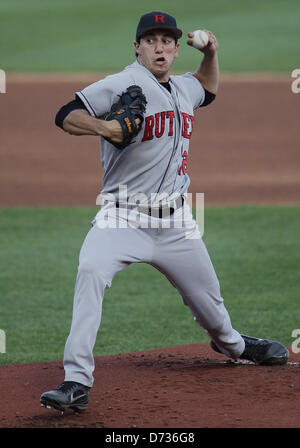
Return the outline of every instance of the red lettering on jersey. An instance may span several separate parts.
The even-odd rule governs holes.
[[[181,114],[183,118],[182,133],[183,137],[190,139],[192,134],[194,122],[194,117],[186,113],[182,112],[181,113]]]
[[[185,175],[187,171],[187,167],[188,155],[187,151],[184,151],[182,155],[182,163],[179,169],[178,173],[179,175],[183,174]]]
[[[167,111],[167,117],[169,120],[169,131],[168,136],[173,136],[173,123],[175,114],[174,111]]]
[[[166,113],[164,112],[160,112],[162,113],[156,113],[155,116],[155,134],[157,138],[159,138],[164,134],[165,128],[165,117]]]
[[[171,110],[172,111],[167,111],[159,112],[154,115],[151,115],[145,118],[145,126],[144,135],[142,139],[142,142],[151,140],[155,137],[160,139],[165,133],[167,124],[165,120],[169,120],[168,136],[171,137],[174,135],[174,124],[175,112]],[[194,116],[181,112],[182,120],[182,136],[185,138],[190,139],[192,134],[194,123]]]
[[[162,22],[160,23],[165,23],[165,16],[163,15],[156,14],[155,17],[155,23]]]
[[[144,135],[142,141],[146,141],[154,139],[153,138],[153,133],[154,121],[154,117],[155,116],[151,115],[145,118],[145,128]]]

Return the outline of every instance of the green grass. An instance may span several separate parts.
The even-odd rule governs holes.
[[[300,4],[298,0],[254,0],[250,2],[235,0],[214,0],[179,2],[168,0],[152,1],[151,5],[145,0],[136,1],[128,0],[25,0],[2,0],[0,4],[0,67],[7,71],[43,72],[60,71],[94,71],[99,72],[118,71],[134,60],[133,43],[138,20],[143,13],[157,9],[170,12],[177,18],[178,25],[184,32],[180,57],[175,63],[174,70],[179,71],[195,69],[200,59],[195,50],[185,45],[187,32],[199,28],[211,29],[217,36],[220,46],[220,63],[222,71],[238,71],[291,72],[298,64],[300,49]]]
[[[93,208],[4,208],[0,209],[0,328],[6,332],[6,354],[0,354],[0,364],[48,361],[62,359],[65,341],[69,331],[71,320],[73,293],[79,250],[95,212]],[[299,289],[300,240],[299,235],[300,207],[292,206],[273,207],[257,206],[240,206],[242,207],[206,208],[204,238],[221,283],[222,293],[233,324],[236,329],[247,334],[279,339],[288,346],[292,344],[291,331],[300,327]],[[191,312],[182,303],[181,297],[165,278],[153,268],[145,264],[135,264],[118,274],[105,296],[102,323],[94,352],[96,356],[208,341],[204,331],[194,322]]]

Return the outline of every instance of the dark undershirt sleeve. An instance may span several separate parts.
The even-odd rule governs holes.
[[[55,119],[55,124],[62,129],[63,129],[63,122],[67,115],[72,111],[78,109],[83,109],[87,110],[83,102],[76,96],[74,100],[61,107],[59,111],[57,113]]]
[[[204,88],[205,92],[205,98],[203,102],[200,106],[200,107],[204,107],[211,103],[215,99],[216,95],[210,92],[205,89]]]
[[[55,124],[62,129],[63,129],[63,122],[67,115],[72,111],[78,109],[82,109],[87,110],[84,104],[79,97],[76,96],[75,99],[66,104],[60,108],[56,115],[55,120]],[[214,99],[215,99],[216,95],[204,89],[205,91],[205,98],[203,102],[200,107],[204,107],[211,103]]]

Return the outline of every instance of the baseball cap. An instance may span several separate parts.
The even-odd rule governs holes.
[[[152,11],[141,16],[137,29],[136,34],[136,41],[138,41],[141,36],[147,32],[151,30],[160,29],[165,29],[171,31],[178,40],[182,35],[182,31],[177,28],[177,24],[175,18],[167,13],[159,11]]]

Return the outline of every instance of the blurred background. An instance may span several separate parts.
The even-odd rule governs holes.
[[[220,63],[222,72],[273,72],[290,73],[299,58],[300,48],[300,8],[298,0],[254,0],[250,2],[235,0],[218,0],[204,1],[192,0],[175,2],[171,0],[152,1],[150,6],[148,1],[116,0],[22,0],[0,0],[0,45],[1,67],[9,72],[78,72],[95,72],[118,71],[134,59],[133,43],[137,24],[141,15],[152,10],[163,10],[175,16],[178,25],[183,31],[181,55],[174,67],[178,71],[194,69],[195,59],[193,49],[184,45],[188,32],[200,28],[211,29],[216,35],[220,44]]]
[[[117,0],[113,2],[106,0],[26,0],[2,0],[0,4],[0,68],[5,70],[7,77],[6,94],[0,95],[0,131],[1,135],[0,166],[0,205],[82,204],[94,205],[97,194],[101,188],[102,169],[99,161],[99,142],[88,137],[76,139],[62,133],[54,124],[54,117],[59,108],[74,97],[75,92],[109,73],[117,72],[135,60],[134,43],[137,24],[141,15],[150,9],[147,1]],[[195,127],[189,164],[192,191],[205,192],[207,204],[217,204],[251,202],[297,202],[300,198],[300,189],[298,168],[298,130],[299,96],[291,92],[291,72],[300,66],[300,3],[295,0],[273,0],[245,2],[230,0],[176,2],[165,0],[152,2],[151,8],[166,11],[174,15],[183,32],[179,56],[173,67],[173,74],[196,70],[203,54],[186,45],[187,33],[195,29],[204,28],[212,30],[218,39],[221,80],[217,101],[208,108],[202,109]]]

